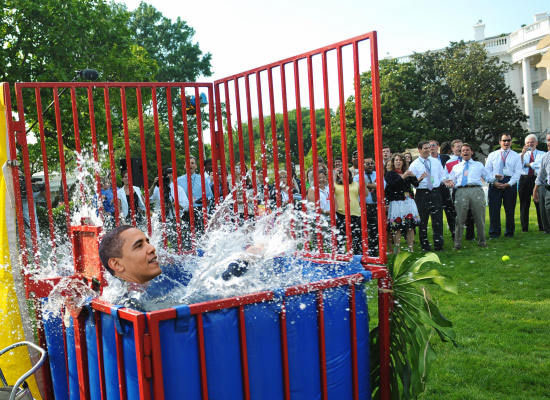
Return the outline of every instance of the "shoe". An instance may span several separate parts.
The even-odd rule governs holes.
[[[488,246],[486,242],[481,242],[483,243],[479,243],[479,247],[483,248],[487,248]]]
[[[503,236],[507,237],[511,237],[510,238],[514,236],[514,234],[512,233],[507,233]]]
[[[424,252],[428,252],[432,251],[431,248],[432,247],[423,247],[422,250]]]
[[[461,246],[455,245],[454,248],[454,250],[458,250],[457,251],[461,249]]]

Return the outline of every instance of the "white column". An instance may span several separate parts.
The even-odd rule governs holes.
[[[546,80],[550,81],[550,67],[547,67],[546,70]],[[548,101],[547,99],[548,107],[549,112],[550,110],[550,98]]]
[[[524,103],[525,113],[528,117],[527,124],[527,128],[529,132],[532,132],[534,128],[533,113],[533,105],[532,90],[531,75],[529,59],[527,57],[522,59],[522,65],[523,85],[524,89],[523,93],[524,97]]]

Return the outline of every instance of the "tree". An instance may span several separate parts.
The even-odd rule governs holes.
[[[525,133],[520,124],[527,119],[517,104],[517,99],[505,82],[504,75],[509,68],[508,64],[501,63],[496,57],[490,57],[480,43],[453,43],[444,50],[413,55],[411,62],[400,63],[396,60],[381,60],[379,64],[380,78],[380,95],[383,139],[394,151],[414,147],[423,139],[435,139],[442,141],[460,138],[472,145],[476,151],[488,152],[497,142],[501,132],[508,132],[513,135]],[[367,71],[361,75],[361,101],[364,144],[367,154],[372,155],[372,138],[373,130],[372,111],[371,72]],[[348,146],[355,146],[355,98],[351,95],[345,106]],[[333,121],[339,122],[339,109]],[[339,129],[339,125],[332,128]]]
[[[159,68],[155,76],[156,80],[162,82],[193,82],[199,75],[211,76],[211,54],[207,53],[203,55],[198,43],[191,43],[195,32],[186,22],[178,18],[173,22],[149,4],[142,2],[131,14],[129,25],[136,43],[144,48],[150,56],[156,61]]]
[[[413,59],[422,87],[422,92],[419,113],[429,126],[431,137],[441,141],[456,138],[460,138],[473,145],[475,149],[487,154],[498,141],[500,135],[504,132],[509,132],[512,136],[525,133],[521,123],[526,121],[526,117],[518,106],[517,98],[505,82],[504,75],[510,68],[509,64],[500,62],[498,58],[489,56],[481,44],[457,42],[441,51],[414,54]]]
[[[403,149],[417,146],[418,138],[426,133],[427,127],[426,121],[419,117],[418,112],[422,95],[421,83],[415,65],[411,63],[401,63],[394,59],[389,60],[381,60],[379,64],[380,88],[380,98],[383,136],[384,143],[389,145],[393,149]],[[361,94],[362,122],[365,154],[373,156],[373,141],[372,136],[374,132],[372,106],[372,85],[371,72],[367,71],[360,76]],[[350,97],[345,103],[346,125],[348,133],[348,148],[356,148],[356,134],[355,101],[354,97]],[[334,121],[339,121],[339,111]],[[334,127],[339,133],[339,125]]]

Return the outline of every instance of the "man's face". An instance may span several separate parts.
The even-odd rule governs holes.
[[[538,143],[536,139],[532,137],[530,137],[525,140],[525,144],[532,149],[535,149]]]
[[[374,169],[375,163],[374,165],[374,160],[371,158],[367,158],[364,163],[365,171],[368,173],[372,173]]]
[[[383,159],[385,161],[389,160],[391,157],[391,151],[389,147],[386,147],[382,149]]]
[[[467,161],[471,159],[473,153],[469,146],[465,146],[461,148],[461,155],[463,159]]]
[[[511,143],[511,136],[509,135],[502,135],[500,141],[501,149],[506,150],[510,149]]]
[[[190,158],[190,170],[191,174],[194,174],[197,168],[196,164],[196,160],[194,158]]]
[[[429,146],[430,144],[430,155],[433,157],[437,157],[438,155],[439,147],[436,141],[430,141]]]
[[[130,228],[120,234],[120,239],[123,240],[123,244],[120,258],[112,258],[109,260],[111,268],[115,271],[116,276],[129,282],[134,282],[144,284],[162,273],[156,255],[156,250],[154,246],[149,243],[149,240],[143,232],[136,228]]]
[[[419,149],[420,155],[423,158],[427,158],[430,154],[431,147],[429,143],[425,143],[424,145],[423,143],[422,149]]]
[[[454,155],[457,156],[461,156],[461,150],[463,143],[461,142],[457,142],[453,144],[452,150]]]

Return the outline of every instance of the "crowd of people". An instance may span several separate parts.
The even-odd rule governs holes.
[[[505,132],[499,139],[500,148],[490,153],[484,163],[475,160],[475,153],[471,145],[459,139],[452,140],[442,151],[437,140],[421,141],[418,145],[418,157],[414,160],[410,152],[393,153],[388,146],[383,146],[383,177],[388,234],[388,251],[398,253],[403,237],[409,250],[414,251],[415,234],[418,233],[420,248],[425,251],[444,249],[444,212],[455,250],[463,247],[463,233],[466,228],[466,240],[474,240],[476,231],[478,246],[487,247],[487,241],[502,236],[501,211],[503,207],[505,216],[504,236],[511,237],[515,234],[514,212],[519,194],[521,229],[526,232],[529,228],[529,210],[533,199],[536,208],[538,229],[550,234],[550,154],[539,149],[537,137],[531,134],[526,137],[521,153],[511,150],[511,136]],[[323,159],[319,160],[317,171],[318,190],[314,184],[313,167],[305,175],[305,202],[312,204],[308,209],[318,211],[330,222],[331,204],[334,205],[336,228],[340,231],[339,240],[340,250],[362,254],[360,182],[357,152],[353,152],[351,165],[347,169],[336,159],[331,172]],[[260,168],[256,172],[256,185],[252,185],[250,171],[241,172],[237,164],[234,178],[241,183],[232,186],[229,173],[228,185],[236,201],[235,207],[240,220],[251,218],[258,212],[258,207],[277,207],[292,203],[301,204],[302,185],[293,165],[290,181],[285,168],[278,171],[278,186],[264,177]],[[176,209],[179,209],[181,222],[188,223],[193,212],[196,229],[201,229],[204,203],[210,209],[214,199],[214,191],[211,164],[205,163],[205,175],[201,178],[195,158],[190,158],[190,175],[179,176],[175,185],[171,168],[163,169],[165,213],[169,221],[175,220]],[[378,211],[376,195],[377,175],[373,158],[367,156],[364,160],[365,205],[368,235],[368,254],[378,256]],[[131,202],[137,221],[145,219],[145,203],[139,186],[129,189],[127,171],[122,176],[123,186],[116,190],[121,218],[129,222]],[[113,196],[109,179],[103,179],[103,212],[114,216]],[[156,177],[149,201],[158,210],[162,201]],[[485,212],[487,204],[489,208],[489,222],[488,239],[485,230]],[[346,232],[351,232],[351,249],[346,248]],[[428,224],[431,219],[432,241],[428,237]],[[264,197],[264,184],[269,198],[267,204]],[[550,135],[546,135],[547,144],[550,148]],[[346,208],[351,218],[346,221]],[[331,203],[331,192],[335,199]]]

